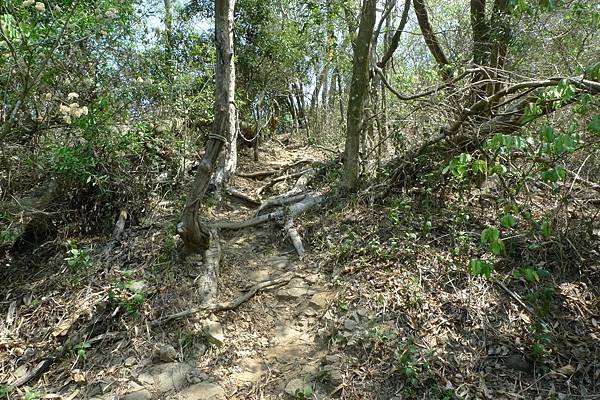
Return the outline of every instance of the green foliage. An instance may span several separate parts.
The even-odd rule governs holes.
[[[87,342],[81,342],[81,343],[75,346],[74,345],[73,351],[76,356],[84,361],[87,357],[87,351],[91,348],[91,344]]]
[[[66,244],[67,249],[67,253],[64,259],[65,262],[70,271],[74,274],[79,274],[84,272],[90,268],[91,264],[91,258],[87,250],[79,248],[76,242],[72,240],[68,240]]]
[[[138,318],[145,299],[145,294],[143,290],[144,286],[143,282],[130,279],[125,280],[114,283],[109,291],[108,295],[109,301],[113,308],[119,308],[125,311],[129,315],[134,318]]]
[[[2,384],[0,384],[0,399],[10,399],[10,395],[12,391],[11,387],[10,386],[6,386]]]
[[[480,276],[484,276],[489,279],[491,278],[491,273],[493,272],[494,268],[493,264],[489,261],[478,259],[473,259],[469,261],[468,269],[470,274]]]
[[[313,390],[311,385],[309,384],[305,384],[301,389],[297,389],[295,393],[295,398],[299,400],[305,400],[313,398]]]
[[[526,281],[531,284],[535,283],[539,283],[541,279],[549,275],[548,271],[538,267],[532,266],[528,266],[526,267],[521,267],[513,270],[513,277],[516,279],[522,278]]]
[[[42,398],[40,394],[36,391],[33,389],[29,387],[25,387],[24,390],[24,400],[38,400]]]

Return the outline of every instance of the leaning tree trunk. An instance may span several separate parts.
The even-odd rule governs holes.
[[[234,107],[235,75],[233,60],[233,13],[235,0],[215,0],[216,67],[215,114],[213,129],[206,146],[206,150],[191,188],[183,211],[182,220],[178,227],[178,232],[183,241],[186,254],[196,254],[204,252],[209,248],[210,240],[210,233],[207,227],[200,224],[198,217],[199,207],[208,187],[218,159],[225,144],[228,143],[230,147],[235,146],[235,139],[232,135],[235,131],[235,111]],[[224,173],[221,179],[226,179],[228,175]]]
[[[377,0],[364,0],[362,6],[361,17],[358,34],[353,45],[353,72],[347,111],[347,127],[344,158],[344,168],[341,189],[342,194],[355,191],[358,183],[359,167],[359,155],[361,136],[364,128],[365,114],[365,104],[369,89],[369,72],[371,44],[376,17]]]

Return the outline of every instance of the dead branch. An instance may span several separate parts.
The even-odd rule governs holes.
[[[247,292],[233,300],[205,306],[196,307],[160,318],[149,323],[150,327],[156,327],[171,321],[187,317],[196,314],[204,312],[208,313],[215,312],[226,311],[235,309],[245,302],[252,298],[258,291],[288,283],[291,279],[300,276],[296,273],[289,272],[276,279],[261,282],[249,288]]]

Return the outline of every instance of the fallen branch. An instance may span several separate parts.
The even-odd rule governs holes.
[[[196,314],[204,312],[208,313],[215,312],[226,311],[235,309],[255,295],[259,291],[268,288],[281,285],[287,283],[292,279],[300,275],[291,272],[275,279],[261,282],[249,288],[247,292],[233,300],[206,306],[196,307],[163,317],[149,323],[150,327],[155,327],[171,321],[187,317]]]
[[[48,357],[41,360],[34,368],[29,371],[23,376],[17,379],[8,385],[10,387],[15,387],[15,388],[23,386],[29,382],[39,377],[49,369],[52,364],[56,361],[58,357]]]

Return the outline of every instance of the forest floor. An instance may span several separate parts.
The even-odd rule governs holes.
[[[30,381],[7,394],[6,398],[121,399],[330,399],[443,399],[474,398],[497,399],[600,399],[600,239],[574,251],[565,248],[563,258],[579,265],[579,269],[560,268],[552,276],[553,292],[535,291],[503,270],[492,281],[466,273],[466,256],[457,249],[450,226],[456,213],[450,192],[444,205],[418,192],[410,196],[398,196],[379,206],[364,198],[329,201],[295,220],[308,254],[299,258],[283,228],[272,222],[239,230],[221,230],[220,237],[223,254],[219,280],[219,302],[236,298],[257,283],[284,278],[279,284],[268,286],[231,311],[201,313],[159,324],[160,318],[201,305],[197,282],[200,273],[179,263],[175,229],[182,201],[157,197],[142,219],[128,226],[118,241],[105,236],[78,238],[65,255],[66,236],[24,254],[4,253],[0,308],[0,381],[10,384],[41,369]],[[302,147],[271,143],[255,164],[248,155],[240,159],[240,172],[281,169],[302,159],[324,160],[331,154]],[[210,207],[208,221],[240,221],[253,216],[256,206],[231,195],[218,207]],[[247,178],[235,176],[230,186],[251,196],[273,177]],[[486,205],[474,204],[475,213],[465,231],[474,232],[487,221]],[[295,184],[295,178],[274,184],[269,195],[283,193]],[[328,191],[333,171],[316,180],[320,191]],[[477,233],[466,241],[467,248],[478,241]],[[540,318],[538,307],[550,310]],[[541,347],[539,354],[530,349]]]

